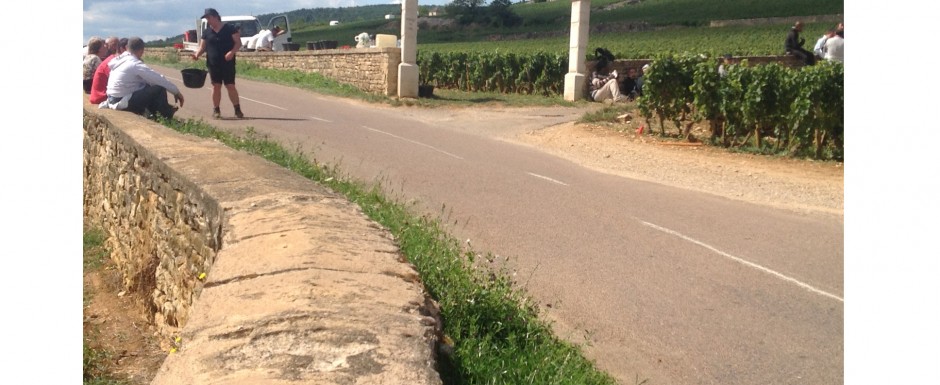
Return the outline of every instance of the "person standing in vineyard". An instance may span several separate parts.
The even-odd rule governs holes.
[[[787,35],[785,42],[785,48],[786,54],[790,54],[797,57],[807,65],[811,65],[815,64],[815,58],[814,54],[804,49],[805,39],[801,38],[799,34],[802,32],[803,26],[802,22],[797,21]]]

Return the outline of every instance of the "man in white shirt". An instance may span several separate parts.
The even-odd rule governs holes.
[[[266,29],[262,29],[259,33],[255,35],[248,41],[247,48],[256,50],[257,51],[273,51],[273,43],[276,37],[284,33],[284,31],[278,26],[276,26],[270,30]]]
[[[814,47],[814,53],[818,59],[823,59],[825,56],[825,47],[826,41],[830,38],[835,35],[835,29],[830,29],[819,39],[817,41]]]
[[[831,61],[844,62],[844,39],[841,33],[836,33],[834,36],[828,39],[825,45],[825,59]]]
[[[143,115],[148,109],[151,114],[159,114],[168,119],[172,118],[177,108],[170,105],[167,100],[167,92],[172,93],[176,102],[182,107],[184,98],[178,87],[161,74],[153,70],[141,60],[144,50],[144,43],[140,37],[133,37],[128,40],[128,50],[120,55],[112,59],[108,64],[110,71],[107,88],[107,99],[98,106],[102,108],[109,108],[128,111]]]

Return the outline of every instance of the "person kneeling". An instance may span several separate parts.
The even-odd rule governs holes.
[[[159,114],[168,119],[172,118],[178,108],[168,104],[167,92],[171,92],[181,108],[184,102],[184,98],[178,87],[166,78],[149,67],[141,59],[144,52],[144,43],[140,37],[133,37],[128,40],[128,50],[109,62],[110,74],[107,87],[107,99],[99,105],[99,108],[109,108],[127,111],[142,115],[148,110],[151,114]]]

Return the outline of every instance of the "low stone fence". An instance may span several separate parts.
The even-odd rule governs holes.
[[[172,341],[176,352],[168,356],[151,384],[299,384],[303,383],[414,384],[438,385],[442,382],[436,370],[436,347],[441,332],[438,307],[426,294],[414,267],[404,261],[390,233],[364,215],[359,207],[325,187],[260,158],[228,148],[214,140],[185,135],[131,113],[97,108],[84,97],[83,196],[85,219],[107,232],[107,245],[122,274],[128,295],[137,295],[152,308],[151,320],[165,341]]]
[[[388,48],[361,48],[289,51],[245,52],[239,52],[236,61],[252,63],[264,68],[286,70],[297,70],[310,73],[317,73],[342,83],[351,85],[366,92],[390,96],[397,96],[398,74],[398,67],[401,62],[401,49],[393,46]],[[176,54],[183,63],[190,61],[192,52],[167,48],[147,50],[146,54],[168,58]]]

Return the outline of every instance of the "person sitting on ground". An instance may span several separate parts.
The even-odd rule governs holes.
[[[126,51],[128,40],[127,38],[120,38],[112,37],[106,42],[109,46],[113,38],[116,42],[113,49],[108,49],[111,53],[98,67],[94,74],[89,98],[89,102],[95,104],[99,104],[107,99],[107,87],[110,70],[109,64],[112,59]]]
[[[627,101],[633,101],[639,96],[639,92],[637,84],[637,71],[635,67],[631,67],[627,69],[627,75],[621,84],[621,94],[626,95]]]
[[[618,75],[616,70],[610,72],[610,67],[607,59],[602,57],[598,61],[591,77],[591,91],[590,95],[593,101],[602,102],[609,100],[613,102],[619,102],[625,99],[621,94],[618,79]]]
[[[836,29],[829,29],[823,36],[819,38],[814,46],[813,52],[817,60],[818,59],[823,59],[825,56],[825,45],[827,40],[832,37],[836,34]]]
[[[145,46],[143,40],[138,37],[130,37],[128,41],[128,50],[110,61],[109,66],[110,72],[107,89],[107,100],[99,104],[99,108],[109,108],[128,111],[144,116],[147,111],[151,114],[158,114],[168,119],[172,118],[177,109],[169,104],[167,100],[167,92],[172,93],[179,106],[183,106],[184,98],[178,87],[161,74],[153,70],[141,60]]]
[[[786,54],[792,55],[798,58],[806,65],[811,65],[815,64],[815,58],[813,54],[802,47],[805,43],[805,39],[801,38],[799,34],[803,31],[803,26],[802,22],[797,21],[788,33],[785,42],[785,50]]]
[[[83,89],[86,94],[90,94],[94,72],[104,59],[109,55],[107,47],[104,40],[98,37],[92,37],[89,41],[86,54],[83,60]]]

